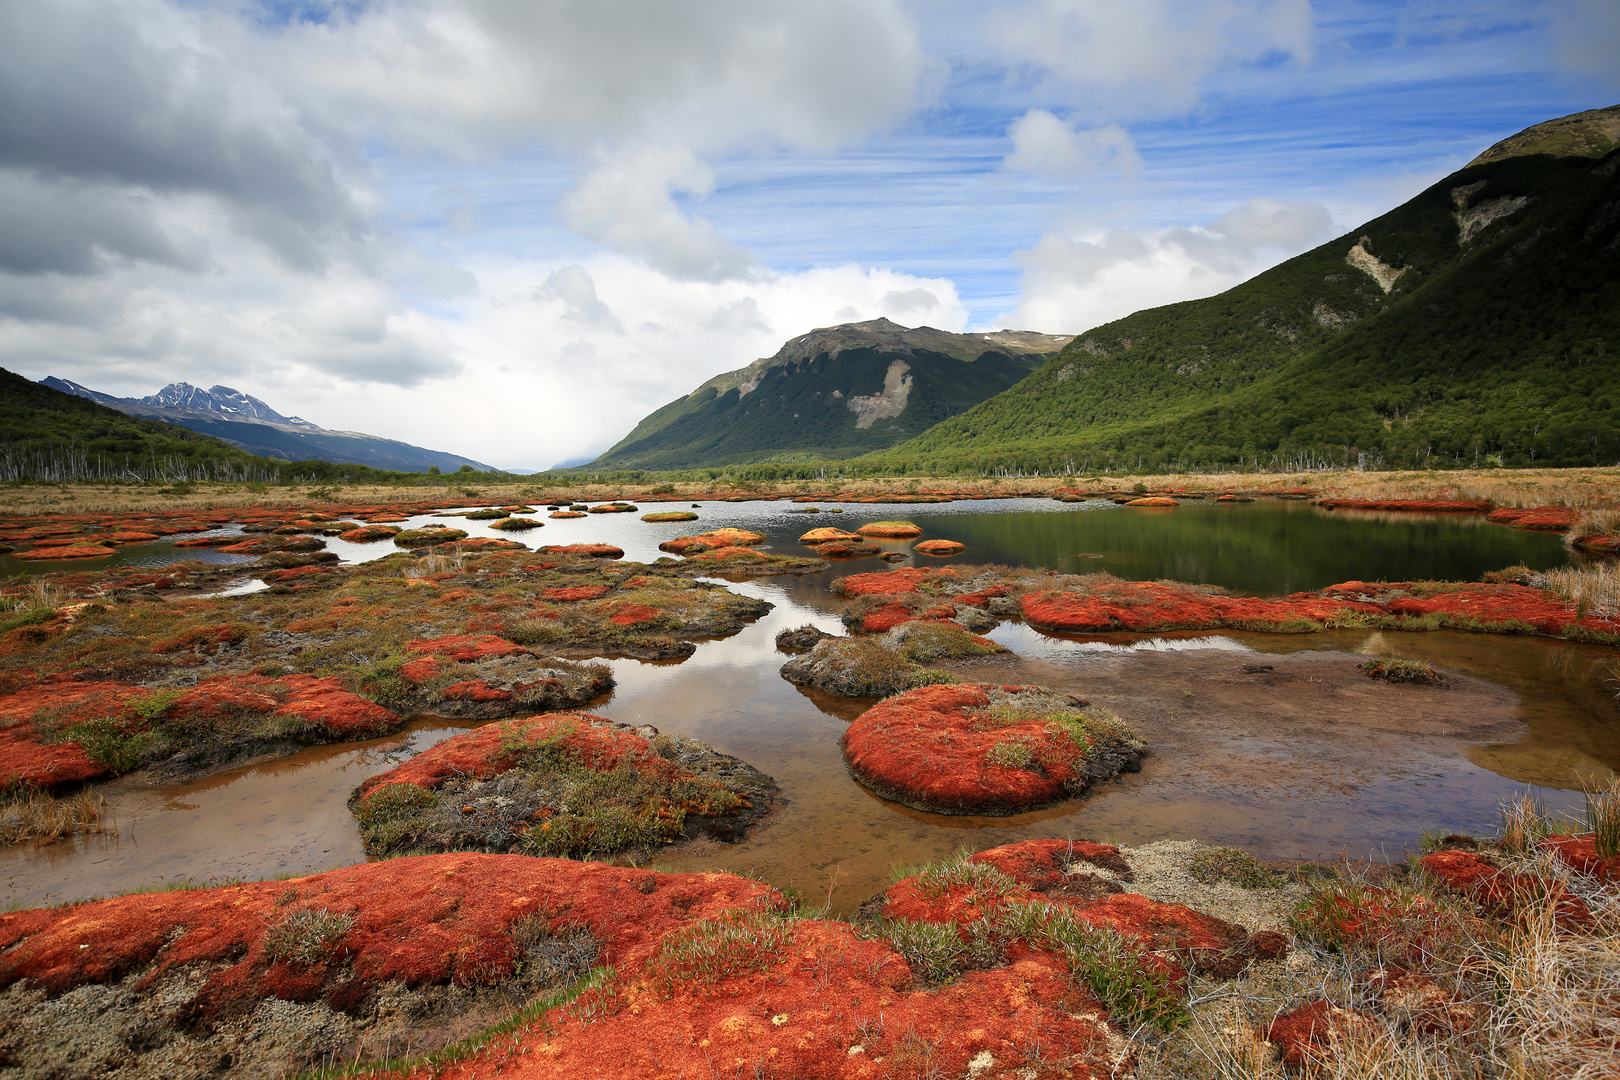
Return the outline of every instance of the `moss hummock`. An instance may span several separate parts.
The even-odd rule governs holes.
[[[915,808],[943,813],[1005,815],[1042,807],[1082,794],[1094,781],[1137,769],[1146,745],[1110,712],[1038,687],[966,684],[926,687],[898,695],[863,713],[846,731],[842,741],[845,760],[853,776],[882,796]]]

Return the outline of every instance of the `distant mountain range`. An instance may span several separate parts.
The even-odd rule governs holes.
[[[43,386],[91,400],[131,416],[161,420],[218,438],[254,455],[292,461],[315,460],[366,465],[378,469],[421,473],[434,466],[445,472],[455,472],[465,465],[483,472],[493,468],[471,459],[358,432],[328,430],[296,416],[284,416],[258,398],[218,384],[206,390],[184,382],[171,383],[153,395],[140,398],[121,398],[93,390],[78,383],[52,376],[39,381]]]
[[[925,327],[909,329],[884,319],[814,330],[788,342],[776,355],[712,378],[690,393],[649,415],[624,439],[590,464],[593,468],[677,469],[774,459],[848,458],[901,442],[1019,382],[1069,341],[1068,337],[1009,330],[977,334],[956,334]]]
[[[1403,205],[1327,244],[1287,261],[1218,296],[1141,311],[1080,335],[1028,378],[870,461],[875,468],[922,460],[935,470],[1006,466],[1073,469],[1313,465],[1415,467],[1474,465],[1614,466],[1620,454],[1620,105],[1548,121],[1504,140]]]

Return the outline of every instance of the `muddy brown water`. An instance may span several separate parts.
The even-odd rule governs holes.
[[[612,660],[618,688],[590,711],[702,739],[775,777],[784,798],[769,824],[737,844],[697,843],[670,852],[659,868],[749,872],[846,912],[888,882],[893,868],[1023,839],[1056,836],[1134,843],[1185,837],[1243,846],[1265,857],[1396,859],[1415,846],[1423,830],[1490,832],[1502,801],[1529,788],[1554,809],[1578,809],[1580,787],[1620,769],[1620,715],[1609,685],[1620,651],[1545,639],[1456,633],[1340,632],[1313,635],[1211,634],[1062,640],[1009,621],[992,633],[1016,656],[962,667],[963,676],[995,682],[1042,681],[1102,701],[1139,727],[1155,747],[1141,771],[1056,808],[1003,819],[926,814],[879,799],[849,777],[840,759],[839,736],[865,703],[803,691],[780,678],[776,632],[809,622],[836,633],[842,601],[827,589],[833,577],[884,565],[863,559],[814,576],[731,584],[777,605],[771,613],[731,638],[705,642],[683,663]],[[314,748],[174,787],[149,787],[136,775],[105,786],[116,830],[43,847],[0,850],[0,904],[30,906],[182,881],[204,882],[308,873],[365,859],[346,797],[360,781],[471,725],[421,716],[389,738]],[[1062,510],[991,506],[972,514],[903,513],[937,535],[1001,534],[1010,517],[1062,558],[979,539],[985,559],[1090,570],[1122,559],[1079,560],[1107,538],[1096,532],[1058,543]],[[1478,576],[1434,571],[1414,545],[1433,529],[1443,564],[1485,539],[1489,564],[1558,562],[1557,540],[1438,519],[1400,526],[1372,548],[1371,562],[1392,562],[1404,548],[1411,573],[1360,576]],[[1182,580],[1219,580],[1221,559],[1286,558],[1289,523],[1317,523],[1323,515],[1290,506],[1256,519],[1266,552],[1218,538],[1237,518],[1217,519],[1209,549],[1186,555]],[[807,527],[902,516],[900,508],[869,507],[844,515],[786,515],[782,503],[705,509],[702,527],[763,525],[781,550]],[[1450,691],[1389,687],[1353,672],[1353,665],[1370,654],[1425,659],[1456,674]],[[640,557],[667,531],[622,517],[571,521],[567,540],[605,539]],[[1316,587],[1349,577],[1337,557],[1273,569],[1273,586]],[[1163,558],[1136,553],[1136,577],[1163,577]],[[1105,510],[1133,538],[1147,519]]]

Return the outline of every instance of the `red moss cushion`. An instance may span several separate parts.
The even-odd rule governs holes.
[[[884,797],[918,809],[953,814],[1005,815],[1042,807],[1082,793],[1095,776],[1137,767],[1143,746],[1102,710],[1084,712],[1085,703],[1034,687],[1002,687],[982,683],[925,687],[889,698],[856,718],[842,739],[846,764],[857,779]]]

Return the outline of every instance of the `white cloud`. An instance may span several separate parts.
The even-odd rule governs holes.
[[[620,335],[624,333],[623,325],[610,308],[599,299],[593,278],[583,266],[571,264],[553,271],[534,292],[535,299],[546,301],[560,301],[563,306],[561,316],[562,320]]]
[[[886,294],[879,303],[885,313],[903,321],[908,316],[923,317],[940,307],[940,299],[933,291],[920,287],[903,291],[893,290]]]
[[[461,452],[493,463],[537,468],[606,450],[649,412],[685,394],[714,375],[775,353],[786,339],[817,327],[887,315],[891,297],[927,293],[936,298],[926,321],[955,332],[965,328],[968,313],[950,281],[853,266],[821,268],[748,282],[677,280],[624,256],[600,255],[583,264],[602,303],[621,315],[625,333],[568,320],[560,304],[532,302],[534,291],[562,267],[518,260],[492,260],[478,265],[479,295],[458,303],[456,320],[445,324],[457,356],[477,357],[456,380],[454,395],[425,395],[378,387],[369,394],[371,412],[388,417],[388,435],[426,444],[427,431],[455,431]],[[525,423],[489,423],[507,413],[532,419]]]
[[[632,0],[392,0],[321,6],[321,22],[224,0],[65,0],[0,6],[0,349],[9,365],[35,377],[53,372],[113,393],[145,393],[170,380],[232,384],[323,424],[367,430],[511,464],[568,457],[567,440],[605,446],[649,409],[720,370],[776,349],[784,329],[831,323],[842,308],[880,315],[884,296],[926,289],[944,320],[966,321],[951,284],[856,268],[775,277],[686,205],[714,190],[708,156],[789,148],[825,150],[891,126],[914,108],[925,60],[897,0],[699,0],[672,6]],[[556,219],[615,254],[493,258],[477,190],[453,185],[433,198],[439,237],[420,227],[409,245],[377,164],[378,147],[487,158],[514,150],[581,166],[578,184],[551,209]],[[537,448],[514,457],[513,429],[483,423],[491,402],[511,408],[510,387],[568,406],[569,422],[532,436]],[[582,405],[593,395],[618,402],[606,424]]]
[[[1013,142],[1013,151],[1004,159],[1003,167],[1009,170],[1028,172],[1046,182],[1059,182],[1106,170],[1116,170],[1135,175],[1141,168],[1142,162],[1131,136],[1119,125],[1108,125],[1094,130],[1076,131],[1048,110],[1036,108],[1028,111],[1010,126],[1008,133]]]
[[[672,190],[702,197],[713,192],[714,173],[683,146],[644,146],[617,154],[598,166],[557,203],[560,219],[579,234],[622,253],[639,257],[656,269],[679,279],[718,280],[751,276],[757,271],[752,256],[723,238],[709,221],[684,214],[674,203]]]
[[[1045,235],[1033,248],[1015,255],[1024,269],[1023,289],[1013,324],[1049,332],[1080,332],[1138,310],[1222,292],[1264,269],[1332,237],[1333,219],[1325,207],[1312,203],[1253,199],[1202,226],[1136,230],[1130,229],[1053,231]]]
[[[353,12],[337,6],[324,23],[301,23],[282,36],[283,64],[296,66],[313,97],[360,116],[408,145],[475,152],[529,138],[586,150],[603,144],[678,143],[703,150],[763,136],[797,146],[828,146],[878,130],[909,112],[924,61],[909,19],[894,0],[691,0],[678,4],[621,0],[382,0]]]
[[[1302,61],[1310,59],[1313,20],[1309,0],[1024,0],[999,6],[991,19],[992,30],[1009,57],[1067,88],[1086,115],[1118,120],[1185,110],[1196,104],[1203,82],[1222,68],[1286,58]]]

